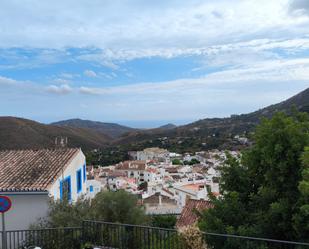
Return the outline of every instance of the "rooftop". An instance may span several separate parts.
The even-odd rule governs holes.
[[[146,161],[126,161],[122,162],[116,165],[116,169],[119,170],[129,170],[133,171],[134,170],[138,170],[142,171],[146,169]]]
[[[197,212],[200,212],[206,209],[214,207],[213,206],[209,201],[203,200],[197,200],[189,199],[186,203],[185,207],[184,207],[178,220],[177,219],[176,227],[180,228],[181,227],[188,226],[193,224],[198,221],[198,216]]]
[[[64,149],[52,149],[30,150],[10,150],[0,151],[0,191],[4,192],[9,191],[47,191],[49,186],[59,175],[64,167],[69,164],[74,157],[80,150],[76,148],[68,148]]]

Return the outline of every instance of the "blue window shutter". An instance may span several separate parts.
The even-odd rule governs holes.
[[[66,187],[67,195],[68,200],[70,201],[72,197],[71,194],[71,177],[69,176],[64,179],[60,181],[60,199],[63,199],[64,195],[64,187]]]
[[[86,162],[83,166],[83,180],[85,183],[86,179]]]
[[[64,198],[63,197],[63,184],[61,180],[60,181],[60,199]]]
[[[93,192],[93,187],[94,186],[90,185],[90,192]]]
[[[76,173],[77,190],[77,193],[81,192],[82,188],[82,171],[80,168]]]
[[[72,198],[71,193],[71,177],[69,176],[67,177],[68,185],[68,199],[70,202]]]

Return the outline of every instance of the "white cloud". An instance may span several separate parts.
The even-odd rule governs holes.
[[[65,73],[61,73],[59,76],[63,78],[69,79],[73,79],[75,77],[79,77],[79,75],[77,74]]]
[[[289,0],[251,0],[243,1],[239,0],[205,1],[173,1],[168,4],[156,1],[154,5],[150,0],[146,2],[136,1],[92,1],[90,5],[88,1],[81,1],[77,2],[72,0],[63,1],[57,0],[52,4],[34,0],[23,2],[15,0],[4,0],[1,4],[1,19],[0,27],[1,31],[0,47],[46,47],[53,48],[76,47],[94,47],[104,49],[108,54],[108,49],[119,50],[143,51],[151,49],[169,49],[173,48],[186,49],[208,46],[218,43],[218,37],[220,37],[220,42],[225,43],[232,40],[236,41],[250,39],[270,33],[272,37],[284,37],[288,34],[295,34],[299,36],[306,34],[308,30],[301,25],[308,24],[308,18],[291,16],[288,12]],[[134,53],[126,56],[135,56]],[[36,9],[29,7],[35,5]],[[110,60],[105,63],[110,64]]]
[[[8,86],[17,85],[18,83],[19,82],[13,79],[1,76],[0,77],[0,85]]]
[[[297,14],[301,14],[299,15],[305,14],[309,14],[309,1],[307,0],[291,0],[290,3],[290,9],[292,13]]]
[[[61,78],[57,78],[52,81],[58,84],[65,85],[66,85],[70,83],[72,81],[70,80]]]
[[[97,75],[94,71],[90,70],[85,70],[84,73],[85,76],[93,78],[97,77]]]
[[[72,92],[74,90],[68,85],[63,85],[59,86],[53,85],[51,85],[46,88],[47,92],[51,92],[50,93],[62,95],[67,94]]]
[[[225,85],[229,83],[230,87],[237,85],[245,85],[249,86],[251,81],[253,85],[260,81],[263,85],[266,82],[304,82],[309,80],[309,59],[272,60],[260,61],[255,63],[241,65],[243,66],[239,68],[238,67],[209,74],[199,78],[191,78],[162,82],[152,82],[121,86],[109,87],[82,87],[78,90],[83,94],[98,95],[106,95],[115,96],[122,95],[143,96],[147,95],[157,99],[168,98],[168,95],[173,96],[174,93],[178,98],[180,93],[201,92],[208,87],[213,86],[220,88],[220,85]]]

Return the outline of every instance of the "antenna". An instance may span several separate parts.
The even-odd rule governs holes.
[[[66,137],[58,136],[60,137],[56,137],[55,140],[55,147],[62,148],[68,147],[67,146],[68,142],[68,138]]]

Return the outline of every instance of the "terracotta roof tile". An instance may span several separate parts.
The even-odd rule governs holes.
[[[50,150],[46,149],[38,150],[12,150],[0,151],[0,191],[47,191],[48,186],[55,180],[65,166],[73,159],[74,155],[80,151],[80,149],[74,148],[67,148],[65,149],[54,149]]]
[[[126,170],[134,171],[132,170],[144,171],[146,168],[146,161],[124,161],[126,162],[122,162],[116,165],[116,169],[119,170]]]
[[[210,208],[214,207],[213,206],[209,201],[203,200],[197,200],[189,199],[186,203],[185,207],[184,207],[178,220],[177,219],[176,227],[178,228],[186,226],[192,225],[198,220],[198,216],[195,212],[195,210],[200,212],[203,210]]]

